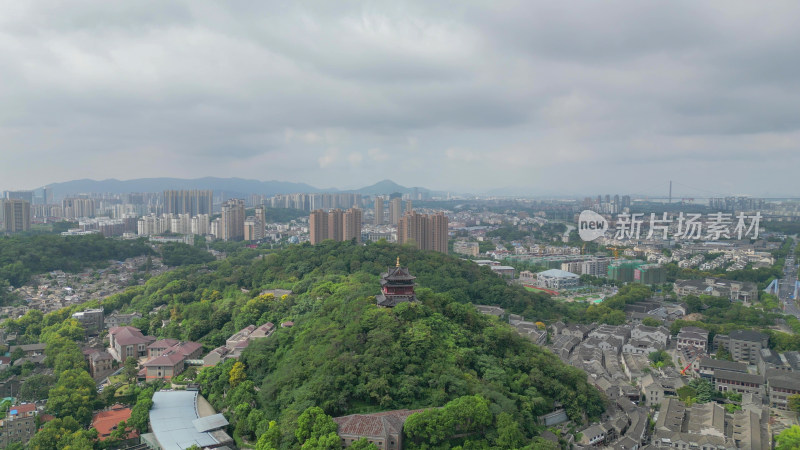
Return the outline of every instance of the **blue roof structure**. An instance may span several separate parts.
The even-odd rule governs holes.
[[[550,269],[545,271],[537,273],[541,275],[548,277],[567,278],[578,278],[579,276],[575,274],[570,272],[557,269]]]
[[[209,433],[207,427],[196,427],[194,423],[198,418],[197,403],[198,391],[159,391],[153,395],[153,405],[150,411],[150,421],[155,437],[163,450],[182,450],[196,445],[202,448],[208,446],[214,446],[218,444],[217,440]],[[202,428],[206,431],[198,431]],[[213,419],[208,423],[213,423]]]

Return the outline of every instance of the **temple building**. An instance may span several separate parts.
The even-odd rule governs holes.
[[[381,285],[381,294],[376,296],[377,306],[393,307],[402,302],[412,302],[417,300],[414,290],[416,277],[412,276],[408,271],[408,269],[400,266],[399,256],[395,268],[389,267],[386,272],[382,274]]]

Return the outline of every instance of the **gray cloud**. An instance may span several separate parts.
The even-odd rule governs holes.
[[[795,191],[789,178],[800,162],[800,61],[800,33],[794,22],[800,6],[787,2],[764,6],[746,3],[642,2],[337,2],[101,2],[88,0],[75,2],[25,2],[0,6],[0,175],[3,188],[32,188],[51,182],[87,177],[104,178],[231,176],[301,181],[320,186],[352,186],[390,177],[402,184],[476,192],[515,185],[536,192],[649,192],[673,179],[711,191],[759,194]]]

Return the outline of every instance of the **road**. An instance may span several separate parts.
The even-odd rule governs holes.
[[[797,304],[797,299],[793,298],[796,283],[798,279],[798,268],[794,258],[797,242],[795,241],[785,261],[785,265],[783,271],[783,277],[779,282],[779,297],[783,305],[784,313],[795,316],[800,320],[800,309]]]

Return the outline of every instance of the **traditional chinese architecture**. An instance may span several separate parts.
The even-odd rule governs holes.
[[[395,268],[389,267],[386,273],[382,273],[381,286],[381,294],[376,296],[377,306],[393,307],[402,302],[412,302],[417,300],[415,295],[414,288],[417,285],[413,282],[416,278],[409,273],[408,269],[400,266],[399,256]]]

